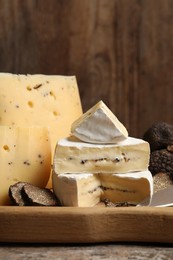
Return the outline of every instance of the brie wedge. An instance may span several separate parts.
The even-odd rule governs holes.
[[[102,188],[103,190],[102,196],[101,196],[103,201],[103,199],[108,199],[112,202],[114,203],[121,202],[128,202],[133,204],[137,204],[142,201],[147,197],[151,198],[153,194],[153,179],[151,174],[150,171],[146,170],[146,171],[117,174],[113,174],[109,175],[105,174],[100,174]]]
[[[53,169],[57,174],[70,173],[109,173],[107,174],[116,173],[122,173],[134,171],[142,171],[147,169],[149,164],[149,159],[150,151],[149,144],[141,139],[129,137],[125,140],[116,144],[92,144],[81,142],[71,137],[72,138],[68,138],[62,139],[57,143],[55,151],[53,165]]]
[[[85,142],[94,143],[116,143],[125,139],[128,137],[128,133],[125,127],[124,126],[111,111],[102,101],[100,101],[94,106],[85,113],[71,125],[71,133],[79,139]]]
[[[58,175],[54,172],[53,171],[52,177],[53,189],[55,194],[59,200],[61,204],[62,205],[66,206],[85,207],[90,207],[94,206],[99,203],[102,191],[101,186],[100,180],[97,175],[89,174],[62,174]]]
[[[91,207],[97,205],[101,201],[105,199],[109,199],[112,203],[126,202],[135,204],[135,205],[147,198],[151,198],[153,191],[153,182],[151,173],[148,171],[141,172],[137,172],[118,174],[93,174],[89,173],[83,174],[63,174],[57,175],[54,171],[52,176],[53,178],[53,189],[55,194],[61,203],[61,205],[67,206],[86,207]]]

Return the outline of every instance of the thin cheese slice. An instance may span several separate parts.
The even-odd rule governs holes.
[[[125,140],[116,144],[102,145],[104,144],[92,144],[81,142],[71,137],[69,138],[61,139],[57,144],[54,156],[54,160],[53,167],[54,171],[58,174],[69,173],[109,173],[107,174],[116,173],[122,173],[134,171],[142,171],[147,169],[149,164],[149,159],[150,151],[149,144],[141,139],[129,137]]]
[[[71,129],[72,135],[76,136],[79,139],[85,142],[94,143],[116,143],[125,139],[128,137],[128,133],[125,127],[124,126],[111,111],[102,101],[100,101],[94,106],[73,123]]]
[[[51,148],[48,131],[46,127],[24,127],[4,126],[0,126],[0,175],[1,179],[0,184],[0,205],[5,205],[9,204],[8,190],[10,185],[20,181],[23,182],[28,182],[39,187],[45,187],[48,181],[50,175],[51,163]]]

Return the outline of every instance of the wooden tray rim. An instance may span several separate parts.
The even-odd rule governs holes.
[[[114,208],[104,207],[88,207],[84,208],[70,207],[29,207],[7,206],[0,206],[0,242],[40,243],[88,243],[111,242],[148,242],[173,243],[173,208],[169,207],[159,208],[161,207],[118,207]]]

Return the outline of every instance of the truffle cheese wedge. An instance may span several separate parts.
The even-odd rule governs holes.
[[[128,133],[125,127],[124,126],[111,111],[102,101],[100,101],[94,106],[85,113],[78,119],[73,123],[71,129],[72,135],[76,136],[79,139],[85,142],[94,143],[116,143],[125,139],[128,137]]]
[[[58,175],[53,171],[53,186],[54,192],[60,201],[62,205],[66,206],[87,207],[91,207],[108,198],[112,203],[126,202],[134,204],[137,204],[147,198],[149,198],[148,204],[153,193],[153,182],[151,173],[148,171],[141,172],[135,172],[123,174],[93,174],[89,173],[81,174],[62,174]]]
[[[116,144],[93,144],[81,142],[71,136],[70,138],[61,139],[57,144],[55,151],[53,163],[53,168],[56,174],[71,173],[109,173],[107,174],[116,173],[122,173],[134,171],[142,171],[148,169],[150,151],[148,143],[140,139],[129,137],[125,140]]]
[[[30,183],[39,187],[45,187],[49,179],[51,167],[51,146],[48,131],[46,127],[41,127],[37,126],[33,127],[24,127],[4,126],[0,126],[0,168],[1,170],[0,175],[1,179],[0,186],[0,205],[5,205],[9,204],[9,198],[8,194],[9,186],[17,182],[26,182]]]
[[[34,125],[41,126],[48,126],[49,130],[52,152],[53,155],[57,140],[65,137],[70,134],[71,125],[82,113],[82,111],[76,76],[42,75],[37,74],[33,75],[19,75],[7,73],[0,73],[0,125],[25,126],[30,126]]]
[[[151,174],[150,171],[146,170],[146,171],[135,172],[119,174],[113,174],[109,175],[105,174],[100,174],[103,192],[102,195],[102,200],[105,199],[109,199],[110,201],[114,203],[118,203],[127,202],[133,204],[137,204],[139,203],[147,198],[149,198],[148,203],[149,204],[152,196],[153,194],[153,179]]]
[[[58,175],[54,172],[52,173],[52,177],[53,189],[55,194],[59,200],[61,204],[62,205],[66,206],[85,207],[90,207],[94,206],[98,203],[100,202],[101,192],[102,194],[101,184],[100,180],[97,174],[96,175],[90,174],[62,174]]]

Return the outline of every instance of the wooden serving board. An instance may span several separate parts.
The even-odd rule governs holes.
[[[110,242],[120,242],[124,241],[137,242],[150,242],[173,243],[173,208],[138,207],[127,207],[115,208],[97,207],[89,208],[55,207],[27,207],[5,206],[0,206],[0,242],[54,243],[87,243]]]

